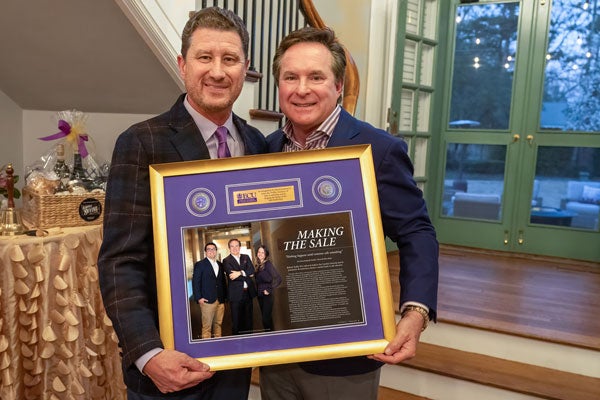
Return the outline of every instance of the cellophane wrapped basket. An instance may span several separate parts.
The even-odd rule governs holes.
[[[76,110],[66,110],[57,113],[59,132],[39,139],[55,143],[52,147],[29,167],[25,185],[22,191],[22,216],[27,227],[43,229],[57,227],[69,227],[102,224],[105,195],[106,180],[108,173],[108,164],[101,161],[95,153],[92,139],[87,132],[86,121],[87,117],[83,112]]]

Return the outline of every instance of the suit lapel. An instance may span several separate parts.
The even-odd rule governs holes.
[[[234,114],[233,115],[233,122],[237,129],[244,143],[244,155],[257,154],[259,149],[256,148],[254,143],[250,140],[246,132],[247,128],[246,121]]]
[[[169,125],[172,131],[170,141],[181,156],[182,160],[188,160],[209,159],[210,155],[207,147],[197,126],[183,104],[184,93],[171,109],[170,114],[171,119]]]
[[[174,146],[181,156],[182,160],[190,160],[209,159],[210,155],[207,147],[200,133],[195,124],[191,123],[194,125],[179,130],[171,137],[171,141]]]
[[[354,137],[360,133],[355,120],[348,112],[342,109],[340,115],[340,117],[336,126],[328,143],[327,147],[337,147],[347,145],[351,145]]]
[[[270,153],[275,152],[279,152],[283,150],[283,148],[285,140],[285,135],[284,135],[282,130],[280,130],[274,133],[273,132],[274,137],[269,137],[268,144],[268,150]]]
[[[231,257],[231,258],[233,261],[234,267],[235,265],[238,271],[240,270],[240,262],[239,264],[236,258],[231,254],[227,257]],[[241,263],[241,255],[240,257],[240,261]]]

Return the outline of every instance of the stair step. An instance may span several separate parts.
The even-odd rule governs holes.
[[[419,396],[401,391],[394,389],[382,386],[380,386],[378,392],[378,400],[400,400],[398,399],[405,400],[431,400],[425,397]]]
[[[444,347],[422,342],[418,348],[417,355],[414,359],[398,364],[405,367],[409,367],[453,378],[547,399],[560,400],[588,400],[600,398],[600,379],[551,369],[474,353]]]

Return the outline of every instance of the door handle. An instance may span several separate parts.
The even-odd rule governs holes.
[[[518,134],[514,134],[512,140],[513,143],[519,141],[520,139],[520,135]]]
[[[532,145],[533,144],[534,136],[532,135],[527,135],[526,140],[528,141],[529,145]]]
[[[523,245],[524,241],[523,232],[522,230],[519,230],[518,233],[517,243],[520,245]]]

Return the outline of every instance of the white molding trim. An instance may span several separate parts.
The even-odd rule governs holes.
[[[371,4],[371,15],[369,39],[369,48],[367,74],[367,81],[365,86],[365,120],[375,126],[386,129],[387,125],[387,110],[391,103],[391,88],[393,80],[394,60],[394,52],[396,44],[396,19],[398,0],[373,0]]]
[[[182,90],[186,90],[180,75],[176,60],[179,53],[178,49],[181,44],[181,38],[173,25],[156,0],[115,0],[115,2],[121,9],[140,35],[157,57],[163,66]]]

